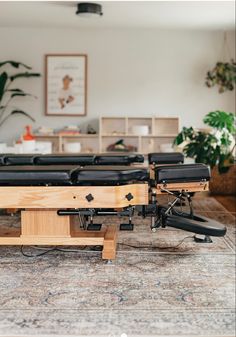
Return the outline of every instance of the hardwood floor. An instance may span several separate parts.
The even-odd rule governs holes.
[[[230,212],[235,214],[236,217],[236,196],[232,195],[228,196],[220,195],[214,195],[213,197],[219,202]]]

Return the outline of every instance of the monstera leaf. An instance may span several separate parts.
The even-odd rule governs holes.
[[[234,126],[235,121],[235,117],[233,113],[229,113],[222,111],[217,111],[214,111],[207,114],[203,120],[205,124],[206,124],[214,128],[221,130],[225,128],[226,129],[231,133],[234,133],[236,130]]]

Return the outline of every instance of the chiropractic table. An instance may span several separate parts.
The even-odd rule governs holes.
[[[120,224],[120,230],[133,230],[132,216],[136,213],[144,218],[150,217],[151,229],[154,233],[158,228],[168,226],[196,233],[205,235],[206,241],[210,243],[210,236],[223,236],[226,232],[225,227],[216,221],[194,215],[192,207],[191,196],[193,192],[207,191],[210,174],[209,168],[203,164],[183,165],[183,155],[178,153],[154,153],[148,155],[149,167],[144,167],[144,157],[140,155],[48,155],[18,155],[4,154],[0,155],[0,208],[7,209],[19,209],[21,213],[21,229],[12,231],[1,231],[0,225],[0,245],[89,245],[103,245],[102,258],[110,260],[115,258],[116,252],[117,226],[113,224],[105,226],[93,222],[95,216],[114,215],[120,217],[127,217],[127,223]],[[159,205],[158,196],[162,194],[168,194],[173,200],[166,206]],[[183,213],[176,205],[188,201],[190,213]]]

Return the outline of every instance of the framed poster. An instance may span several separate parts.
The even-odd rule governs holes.
[[[85,116],[87,107],[87,55],[81,54],[48,54],[45,59],[46,67],[46,72],[45,76],[46,84],[46,109],[45,114],[52,116]]]

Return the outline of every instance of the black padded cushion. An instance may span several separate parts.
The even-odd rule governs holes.
[[[149,173],[147,169],[143,168],[136,168],[124,166],[117,166],[113,167],[107,166],[88,166],[81,169],[73,173],[73,180],[78,184],[100,185],[107,184],[121,184],[134,182],[141,181],[148,181],[149,177]]]
[[[36,165],[82,165],[80,166],[89,165],[93,165],[95,160],[95,156],[94,155],[84,154],[78,155],[64,154],[50,155],[45,155],[35,156],[34,163]]]
[[[48,166],[2,166],[0,169],[0,185],[16,186],[21,185],[25,186],[28,185],[43,185],[47,184],[56,185],[71,185],[71,178],[72,174],[78,170],[78,166],[54,166],[56,167]]]
[[[35,154],[9,154],[4,156],[4,161],[5,165],[33,165],[34,163]]]
[[[102,166],[88,166],[83,168],[76,166],[59,166],[46,165],[44,166],[0,166],[0,185],[16,186],[39,185],[43,185],[47,184],[54,185],[77,185],[81,184],[90,185],[116,185],[140,181],[147,181],[149,178],[148,170],[143,168],[133,168],[125,166],[121,167],[115,166],[116,167]]]
[[[205,180],[208,181],[210,180],[210,170],[208,166],[204,164],[181,164],[183,165],[179,165],[159,166],[155,167],[155,177],[156,183],[165,183],[186,182],[193,182]]]
[[[5,165],[4,159],[6,155],[7,154],[0,154],[0,166]]]
[[[139,154],[120,155],[118,154],[115,155],[111,154],[107,154],[105,155],[96,155],[95,158],[95,164],[98,165],[129,165],[133,163],[143,163],[144,161],[144,156]]]
[[[86,154],[80,154],[76,155],[70,154],[53,154],[47,155],[25,154],[2,154],[0,157],[0,165],[62,165],[78,165],[82,166],[89,165],[129,165],[133,163],[144,163],[144,156],[139,154],[133,154],[125,155],[117,154],[113,155],[107,154],[102,155]]]
[[[169,164],[176,164],[183,163],[184,161],[184,157],[182,153],[174,152],[170,153],[150,153],[148,154],[148,158],[149,164],[160,164],[160,165],[164,164],[168,165]]]

